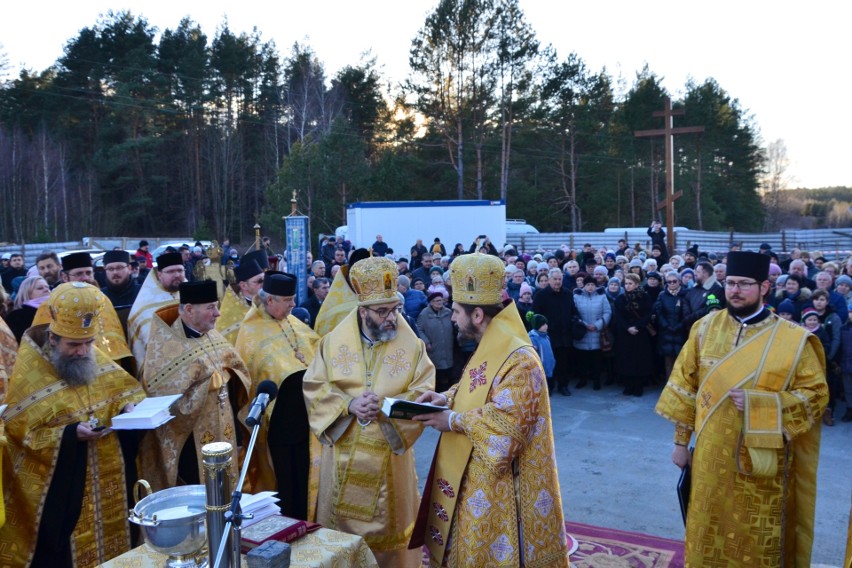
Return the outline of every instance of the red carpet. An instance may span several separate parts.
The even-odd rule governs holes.
[[[566,532],[577,542],[577,549],[571,553],[571,568],[682,568],[684,564],[683,542],[644,534],[605,528],[579,523],[565,522]],[[429,550],[423,546],[423,567],[429,567]],[[569,538],[569,548],[573,544]]]
[[[644,534],[600,527],[578,523],[566,522],[566,530],[578,543],[578,548],[571,556],[571,568],[682,568],[684,563],[683,542]]]

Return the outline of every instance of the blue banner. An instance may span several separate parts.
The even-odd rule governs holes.
[[[298,281],[296,293],[296,305],[300,306],[308,299],[307,284],[308,269],[307,264],[307,257],[309,232],[309,218],[305,216],[286,216],[285,221],[285,233],[288,271],[296,276]]]

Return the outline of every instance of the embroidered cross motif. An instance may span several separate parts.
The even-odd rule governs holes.
[[[439,545],[443,545],[443,539],[441,534],[439,530],[435,527],[431,525],[430,526],[431,539]]]
[[[711,394],[708,392],[704,392],[701,396],[702,400],[701,402],[701,406],[705,408],[709,408],[711,405]]]
[[[445,479],[439,478],[436,483],[443,494],[450,498],[455,497],[455,493],[451,485]]]
[[[352,374],[352,366],[360,360],[357,353],[350,352],[347,345],[343,345],[338,348],[339,354],[337,357],[332,357],[331,361],[332,367],[340,367],[343,374],[348,376]]]
[[[484,361],[478,368],[469,370],[469,373],[471,380],[469,392],[473,392],[478,386],[486,384],[485,372],[487,365],[487,361]]]
[[[443,521],[447,522],[449,519],[448,515],[445,509],[441,504],[437,502],[433,502],[433,507],[436,513],[437,517]]]
[[[392,355],[384,356],[383,363],[390,366],[389,374],[392,376],[396,376],[401,370],[408,371],[411,367],[411,363],[404,359],[405,353],[404,349],[397,349]]]

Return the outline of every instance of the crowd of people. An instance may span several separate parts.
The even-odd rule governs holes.
[[[650,249],[620,240],[611,247],[522,251],[508,245],[498,249],[486,236],[448,252],[437,237],[428,248],[420,239],[404,253],[395,252],[379,235],[369,250],[332,237],[323,242],[316,260],[307,253],[307,300],[296,306],[297,277],[287,272],[286,259],[266,246],[242,255],[216,252],[229,261],[230,281],[209,280],[199,268],[207,254],[200,242],[152,257],[144,240],[137,251],[109,250],[97,268],[88,253],[43,253],[27,268],[20,254],[2,258],[3,320],[0,330],[0,382],[6,405],[3,483],[7,514],[0,530],[0,562],[24,566],[94,566],[128,550],[139,541],[125,521],[130,485],[142,477],[156,490],[201,482],[201,447],[212,441],[228,441],[237,449],[249,438],[245,417],[261,381],[275,381],[280,393],[263,419],[245,490],[279,492],[283,514],[362,536],[381,566],[420,566],[424,544],[434,566],[568,566],[568,558],[550,418],[550,396],[618,384],[625,396],[642,396],[650,386],[665,385],[656,411],[676,424],[674,464],[712,462],[710,444],[730,443],[724,434],[751,408],[760,409],[745,428],[748,468],[766,467],[770,479],[791,468],[787,455],[771,466],[765,454],[784,445],[761,424],[779,403],[784,410],[784,437],[805,439],[821,425],[852,421],[852,370],[852,258],[831,263],[820,254],[794,250],[780,258],[767,243],[756,252],[700,250],[668,251],[659,222],[648,228]],[[768,351],[777,335],[801,346],[777,358],[794,373],[793,381],[775,383],[754,374],[709,393],[705,375],[750,356],[760,363],[737,370],[763,369],[758,346],[770,335]],[[181,394],[172,411],[177,418],[150,432],[112,432],[108,421],[146,397]],[[687,551],[694,565],[725,566],[738,552],[717,564],[701,562],[726,545],[724,531],[699,545],[700,523],[715,523],[720,509],[697,504],[687,530]],[[418,496],[412,448],[425,426],[442,432],[424,496]],[[387,418],[379,409],[386,396],[447,407],[409,420]],[[705,398],[725,412],[713,414],[719,433],[698,440]],[[773,533],[744,553],[775,557],[781,545]],[[758,489],[739,479],[725,488],[771,499],[779,487]],[[718,491],[718,472],[704,474],[703,491]],[[683,453],[696,433],[696,455]]]

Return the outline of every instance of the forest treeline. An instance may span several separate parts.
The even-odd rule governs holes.
[[[635,137],[634,131],[663,128],[662,110],[666,96],[685,114],[675,117],[674,126],[704,126],[704,133],[675,136],[674,151],[678,225],[707,230],[764,230],[765,210],[759,195],[767,161],[753,117],[713,79],[685,84],[679,96],[665,91],[658,76],[647,67],[628,85],[620,85],[606,70],[591,70],[577,53],[563,55],[540,43],[516,0],[441,0],[410,44],[409,73],[402,82],[391,85],[375,59],[360,57],[330,77],[309,45],[294,43],[286,53],[254,32],[235,32],[224,22],[211,37],[188,17],[174,29],[159,30],[144,18],[127,12],[109,13],[68,41],[63,56],[45,71],[24,70],[0,87],[0,234],[5,241],[66,240],[94,234],[191,234],[199,238],[249,238],[257,221],[274,235],[297,189],[299,211],[310,216],[313,233],[326,232],[343,223],[345,203],[368,200],[451,199],[505,199],[510,217],[524,218],[543,231],[594,231],[609,226],[644,225],[660,214],[654,205],[664,196],[664,139]]]

